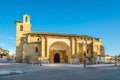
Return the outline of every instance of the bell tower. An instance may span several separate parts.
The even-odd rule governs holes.
[[[32,24],[31,26],[30,20],[30,16],[28,14],[24,14],[26,15],[23,15],[23,21],[15,21],[16,27],[16,62],[22,62],[23,49],[23,45],[21,44],[22,38],[23,36],[24,38],[23,34],[25,34],[31,32]]]

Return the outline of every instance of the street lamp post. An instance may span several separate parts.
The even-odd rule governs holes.
[[[38,57],[38,62],[40,65],[41,66],[42,66],[41,59],[41,54],[39,54]]]
[[[117,59],[115,55],[115,68],[117,65]]]
[[[40,66],[42,66],[41,61],[41,53],[40,56]]]
[[[84,68],[86,68],[86,51],[84,54]]]

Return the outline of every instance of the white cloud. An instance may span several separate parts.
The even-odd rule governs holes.
[[[0,47],[6,50],[10,51],[9,54],[14,54],[15,53],[15,49],[16,49],[15,45],[12,45],[4,43],[0,43]]]
[[[15,40],[15,37],[9,36],[4,35],[7,37],[5,37],[2,35],[0,35],[0,38],[3,39]]]
[[[15,44],[15,40],[16,42],[15,37],[10,36],[0,35],[0,47],[6,50],[9,50],[10,51],[9,54],[14,54],[15,52],[16,47]],[[5,37],[4,38],[4,36],[5,36]]]
[[[0,43],[0,47],[7,47],[7,44],[4,43]]]
[[[8,39],[15,40],[15,37],[13,37],[9,36]]]
[[[10,54],[15,54],[16,52],[15,47],[11,47],[10,49],[9,47],[9,52],[10,50],[9,54],[12,55]]]

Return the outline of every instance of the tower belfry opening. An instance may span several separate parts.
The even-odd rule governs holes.
[[[30,23],[30,16],[27,14],[23,16],[23,22],[26,23]]]
[[[28,22],[28,17],[26,15],[26,22]]]

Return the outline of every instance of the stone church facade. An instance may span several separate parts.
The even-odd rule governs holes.
[[[31,23],[30,22],[30,16],[26,14],[27,15],[23,15],[23,21],[18,21],[14,22],[16,23],[16,62],[25,63],[28,61],[31,62],[39,62],[39,58],[41,58],[41,62],[44,63],[66,63],[70,64],[79,63],[83,63],[85,58],[86,60],[87,63],[96,63],[97,59],[97,56],[104,56],[104,48],[102,45],[102,39],[100,38],[96,38],[91,36],[80,34],[62,34],[58,33],[42,32],[35,32],[31,31],[32,27]],[[86,54],[86,55],[84,58],[84,54]]]

